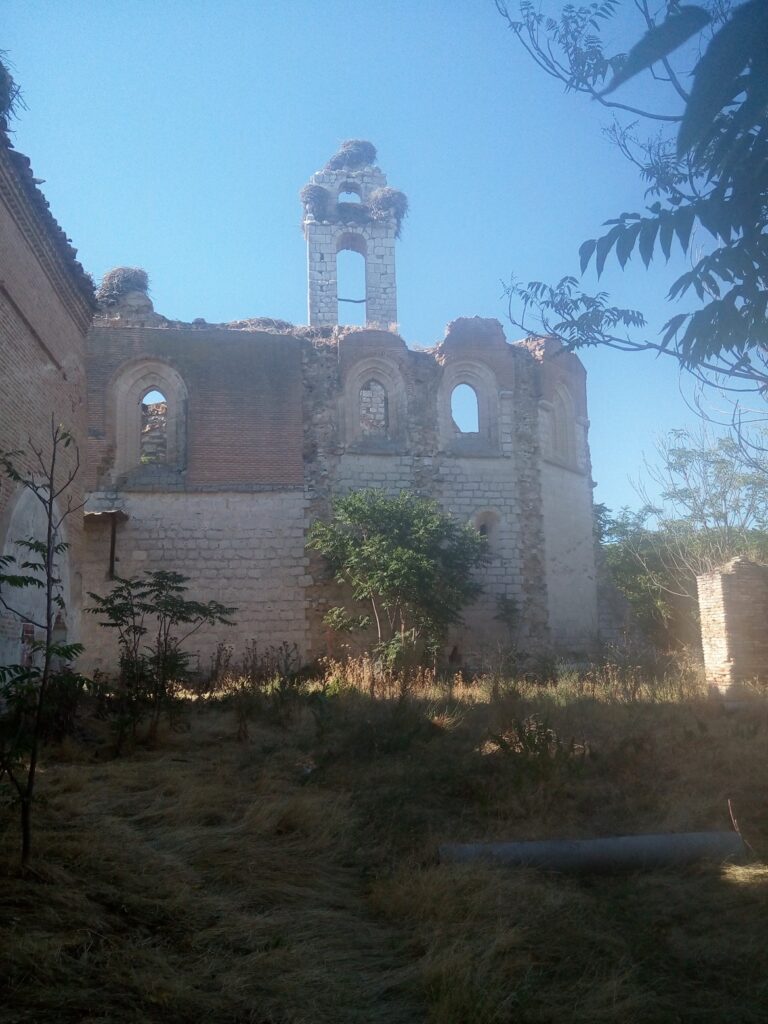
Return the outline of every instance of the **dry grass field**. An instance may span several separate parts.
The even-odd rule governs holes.
[[[660,1022],[765,1022],[768,1018],[768,871],[760,861],[768,852],[768,709],[726,712],[683,677],[644,683],[634,674],[608,669],[545,686],[492,679],[444,686],[422,679],[404,696],[396,685],[375,685],[359,665],[279,697],[238,693],[188,701],[179,727],[166,730],[154,748],[143,746],[115,759],[104,723],[84,717],[78,738],[45,753],[37,806],[35,873],[24,877],[18,871],[16,822],[10,807],[0,808],[0,1020],[5,1024],[127,1024],[133,1022],[252,1024],[490,1024],[494,1022]],[[729,799],[756,857],[752,865],[571,878],[530,870],[438,865],[435,850],[441,840],[571,837],[729,827]]]

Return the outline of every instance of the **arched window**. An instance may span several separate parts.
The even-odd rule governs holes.
[[[574,461],[574,417],[573,404],[569,394],[559,387],[553,398],[551,417],[551,445],[553,457],[569,464]]]
[[[167,456],[168,403],[165,395],[157,389],[152,389],[145,394],[141,401],[141,414],[140,461],[142,465],[161,463],[166,463]]]
[[[391,451],[404,440],[405,413],[407,397],[406,384],[402,376],[398,359],[381,354],[361,359],[350,367],[343,384],[344,443],[369,451]]]
[[[493,553],[497,547],[498,543],[499,518],[498,513],[493,510],[484,510],[475,514],[472,521],[475,528],[481,535],[486,538],[489,553]]]
[[[481,362],[468,360],[454,361],[449,359],[444,366],[438,397],[438,409],[441,439],[446,448],[456,454],[479,455],[494,455],[498,449],[499,429],[498,386],[492,370]]]
[[[372,379],[364,384],[360,391],[360,429],[362,437],[386,437],[388,433],[389,423],[388,396],[385,387],[376,380]]]
[[[367,321],[366,264],[367,253],[365,239],[358,235],[349,233],[341,236],[338,243],[336,267],[337,271],[337,298],[338,302],[337,323],[350,326],[365,326]]]
[[[113,425],[115,443],[114,476],[118,481],[130,473],[132,478],[146,467],[162,466],[171,474],[183,472],[186,461],[186,434],[187,392],[183,379],[173,367],[158,360],[143,361],[119,369],[112,385]],[[157,469],[152,469],[153,478],[157,476]]]
[[[471,386],[465,383],[460,383],[451,391],[451,413],[454,425],[460,433],[479,433],[479,411],[477,394]]]
[[[341,187],[338,196],[338,203],[350,203],[359,204],[362,202],[360,192],[357,186],[347,183]]]

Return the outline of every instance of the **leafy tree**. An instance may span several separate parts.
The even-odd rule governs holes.
[[[622,213],[605,223],[610,228],[602,237],[586,241],[579,250],[582,274],[591,263],[599,276],[610,256],[623,268],[636,251],[646,267],[657,252],[669,259],[674,242],[691,258],[691,268],[670,283],[669,300],[696,299],[693,305],[669,319],[659,341],[637,335],[646,323],[641,311],[611,307],[606,293],[585,294],[572,275],[555,284],[510,282],[510,318],[520,327],[558,336],[569,349],[600,344],[626,351],[651,350],[672,357],[706,383],[763,393],[768,386],[768,5],[764,0],[749,0],[733,8],[727,0],[709,0],[701,6],[683,6],[676,0],[666,0],[664,21],[656,19],[647,0],[634,0],[629,7],[640,13],[646,32],[628,54],[608,52],[603,36],[621,6],[620,0],[600,0],[582,7],[566,6],[558,19],[544,16],[530,0],[519,3],[519,18],[512,17],[507,0],[495,0],[498,9],[530,56],[548,74],[563,82],[568,90],[588,95],[614,112],[615,120],[606,133],[637,168],[651,203],[642,210]],[[638,75],[648,75],[650,96],[665,88],[671,106],[664,110],[618,101],[615,92]],[[696,232],[712,237],[711,249],[702,255],[693,253]],[[644,138],[637,127],[644,120],[659,130]]]
[[[642,626],[655,638],[667,644],[682,639],[695,641],[697,622],[696,577],[741,554],[759,560],[768,559],[768,467],[754,467],[752,459],[746,459],[738,439],[732,436],[713,438],[703,430],[697,433],[675,430],[658,444],[659,465],[646,468],[662,499],[652,504],[648,499],[638,513],[623,509],[616,518],[600,514],[601,536],[606,562],[613,579],[630,601]]]
[[[308,546],[325,556],[337,582],[348,586],[354,603],[369,607],[371,615],[360,616],[339,605],[330,610],[325,621],[337,630],[375,628],[377,652],[390,662],[403,652],[423,644],[427,650],[434,651],[450,625],[460,620],[461,609],[479,595],[481,588],[473,573],[486,559],[486,540],[472,527],[443,512],[435,502],[404,491],[393,498],[382,491],[369,488],[334,500],[330,521],[317,520],[310,530]]]
[[[45,446],[29,443],[29,452],[11,451],[0,452],[0,467],[10,480],[34,496],[44,512],[45,536],[16,539],[16,545],[26,553],[21,563],[15,555],[0,555],[0,604],[34,629],[38,635],[27,645],[31,663],[0,666],[0,782],[5,776],[16,791],[20,809],[22,867],[28,867],[32,852],[32,819],[39,753],[46,726],[49,694],[59,683],[61,665],[71,661],[83,651],[81,645],[63,642],[56,629],[57,617],[65,611],[58,561],[69,545],[61,539],[64,521],[80,508],[68,494],[79,469],[79,455],[72,436],[52,419],[50,438]],[[43,592],[40,613],[25,614],[14,607],[11,591],[32,588]],[[61,469],[63,451],[74,446],[75,457],[69,469]]]
[[[136,578],[118,578],[112,591],[106,596],[88,593],[95,605],[87,610],[101,617],[101,626],[116,630],[120,652],[120,670],[116,695],[118,735],[116,748],[121,749],[129,729],[135,741],[137,725],[148,711],[150,717],[150,737],[156,736],[162,709],[171,705],[174,685],[184,679],[188,671],[190,654],[181,647],[203,624],[231,624],[230,615],[237,610],[214,601],[200,602],[186,598],[188,578],[177,572],[156,569]]]

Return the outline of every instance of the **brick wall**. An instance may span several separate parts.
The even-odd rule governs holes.
[[[73,434],[84,460],[86,427],[85,406],[84,339],[91,313],[91,289],[33,180],[27,159],[14,151],[0,137],[0,450],[30,449],[30,443],[50,454],[51,418]],[[40,535],[45,525],[33,504],[26,500],[19,488],[4,477],[0,480],[0,552],[19,554],[14,542],[19,536]],[[67,623],[70,639],[78,636],[80,599],[81,515],[68,520],[66,534],[71,550],[60,558],[68,596]],[[6,612],[0,614],[0,661],[17,660],[19,652],[20,621]],[[76,455],[74,447],[61,452],[59,481],[74,468]],[[79,504],[83,498],[84,474],[79,475],[70,492],[73,504]],[[40,611],[29,604],[33,591],[11,594],[12,599],[20,597],[28,614]],[[28,469],[33,463],[29,457],[23,461]],[[34,597],[39,605],[40,593],[35,590]]]
[[[116,385],[122,372],[154,359],[175,369],[185,383],[188,395],[186,469],[183,485],[188,489],[221,489],[230,486],[247,488],[303,485],[300,341],[290,336],[209,328],[146,328],[101,325],[97,322],[88,339],[88,402],[90,447],[91,487],[104,486],[111,466],[116,440]]]

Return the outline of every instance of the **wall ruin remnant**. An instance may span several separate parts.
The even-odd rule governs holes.
[[[19,463],[26,472],[36,470],[32,446],[50,455],[52,421],[63,426],[73,437],[83,459],[86,446],[85,375],[85,339],[94,309],[92,284],[76,259],[76,253],[51,213],[26,156],[13,149],[0,116],[0,451],[25,451]],[[29,556],[15,541],[45,536],[46,523],[41,504],[24,488],[5,477],[0,477],[0,555],[13,555],[22,562]],[[80,568],[82,553],[82,518],[76,514],[67,519],[65,540],[70,546],[58,554],[58,566],[66,608],[62,615],[68,640],[79,640]],[[0,664],[20,663],[32,640],[41,639],[41,631],[5,609],[0,609]],[[41,623],[45,592],[31,587],[2,595],[25,615]],[[60,480],[75,467],[76,449],[73,445],[59,452]],[[80,473],[62,502],[70,498],[76,507],[83,498],[84,476]]]
[[[718,570],[699,576],[697,580],[702,644],[707,684],[722,693],[735,694],[751,681],[768,680],[768,566],[738,556]]]
[[[221,639],[240,650],[252,639],[263,645],[295,644],[305,659],[328,652],[331,639],[322,620],[334,600],[322,560],[304,549],[308,530],[315,517],[328,515],[334,496],[369,486],[424,495],[486,533],[490,558],[482,573],[483,593],[448,639],[468,664],[488,666],[505,651],[589,653],[598,639],[598,630],[585,372],[578,358],[551,341],[535,340],[510,345],[498,320],[475,317],[454,319],[433,349],[413,350],[395,331],[394,243],[400,221],[395,212],[372,217],[365,208],[380,201],[385,179],[369,152],[351,167],[342,149],[302,192],[309,253],[310,326],[304,328],[264,318],[217,325],[171,321],[155,312],[145,292],[114,296],[96,317],[88,339],[87,366],[89,427],[88,512],[122,513],[115,535],[115,573],[127,577],[157,567],[188,575],[191,594],[238,608],[236,628],[196,633],[202,669]],[[368,241],[368,327],[338,327],[333,262],[348,236]],[[109,587],[112,514],[87,516],[86,589],[102,594]],[[165,397],[165,460],[142,460],[142,400],[154,390]],[[90,667],[108,669],[114,662],[113,636],[91,619],[85,639]],[[477,429],[459,430],[452,415],[451,395],[462,385],[471,388],[477,403]],[[361,210],[334,212],[344,191],[359,195]]]

